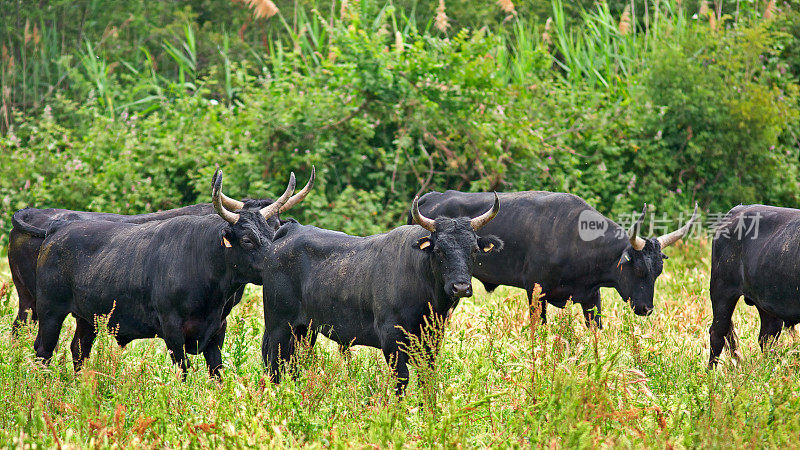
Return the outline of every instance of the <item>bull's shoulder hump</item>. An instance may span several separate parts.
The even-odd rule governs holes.
[[[178,216],[163,220],[134,223],[124,221],[106,220],[76,220],[65,223],[59,230],[71,233],[99,233],[107,235],[142,235],[154,233],[160,231],[183,235],[211,228],[222,223],[222,219],[215,215],[207,215],[203,216]]]
[[[431,233],[418,225],[403,225],[381,234],[369,236],[375,240],[409,240],[411,239],[416,240]]]
[[[432,192],[426,195],[428,201],[432,203],[456,205],[468,205],[483,208],[491,206],[494,198],[495,192],[465,192],[449,190],[442,193],[436,192]],[[511,206],[517,204],[522,204],[534,202],[547,198],[557,198],[561,196],[572,196],[572,194],[555,193],[546,191],[518,191],[514,192],[496,192],[500,201],[501,208],[505,205]]]
[[[732,214],[744,212],[754,212],[758,211],[763,212],[769,212],[787,214],[791,214],[800,215],[800,209],[759,204],[752,204],[748,205],[738,205],[732,208],[727,214]]]
[[[501,209],[505,208],[522,209],[530,209],[537,210],[541,212],[550,212],[562,214],[571,211],[581,211],[587,209],[595,209],[584,200],[584,199],[576,195],[569,193],[542,191],[522,191],[524,192],[502,193],[498,193]]]
[[[757,216],[762,220],[773,222],[783,222],[787,223],[800,221],[800,209],[758,204],[752,204],[750,205],[740,205],[736,206],[729,211],[721,221],[723,223],[727,222],[729,223],[743,216]]]
[[[554,203],[577,204],[588,205],[585,200],[578,196],[570,193],[528,190],[529,191],[502,192],[498,192],[497,194],[502,206],[505,203],[535,203],[539,204]],[[485,192],[483,193],[478,193],[483,200],[492,200],[494,192]]]
[[[289,223],[281,226],[276,234],[273,244],[276,252],[292,252],[299,248],[306,249],[314,249],[322,251],[334,251],[337,249],[349,247],[356,245],[365,238],[349,235],[343,232],[321,228],[310,225],[302,225],[298,223]]]
[[[121,221],[136,223],[142,223],[151,221],[171,219],[172,218],[182,216],[202,216],[215,214],[213,207],[210,203],[200,203],[178,208],[159,211],[141,214],[120,216]]]
[[[345,249],[359,251],[380,248],[417,240],[421,237],[430,233],[417,225],[403,225],[384,233],[366,236],[354,236],[338,231],[324,229],[311,226],[300,226],[291,233],[292,246],[302,245],[307,248],[327,249],[331,251]],[[279,245],[282,240],[276,239],[275,244]]]

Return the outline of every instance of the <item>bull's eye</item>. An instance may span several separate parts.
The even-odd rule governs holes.
[[[249,237],[248,236],[244,236],[241,240],[241,245],[246,249],[251,249],[255,246],[253,240]]]

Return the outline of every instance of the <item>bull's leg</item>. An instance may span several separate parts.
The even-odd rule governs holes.
[[[393,371],[397,380],[395,392],[398,397],[402,398],[405,394],[406,388],[409,382],[408,355],[405,351],[400,350],[399,342],[405,342],[404,336],[395,328],[393,327],[386,332],[382,340],[381,346],[387,363]]]
[[[269,376],[272,382],[276,383],[280,382],[282,366],[289,362],[294,351],[292,330],[288,325],[271,331],[266,331],[262,340],[262,356],[265,361],[265,365],[268,361]]]
[[[172,330],[171,328],[167,328],[163,337],[173,363],[181,369],[182,374],[182,378],[185,382],[190,365],[186,352],[185,342],[185,338],[181,330]],[[172,323],[180,323],[178,320]]]
[[[227,321],[225,320],[220,328],[215,335],[211,338],[203,352],[204,357],[209,371],[210,376],[219,379],[221,378],[221,371],[223,364],[221,353],[226,333]]]
[[[271,349],[269,335],[269,331],[265,330],[262,336],[261,353],[262,351],[262,361],[265,367],[271,372],[271,359],[270,355]]]
[[[76,372],[80,371],[85,360],[89,357],[94,340],[96,337],[96,331],[92,323],[81,318],[76,317],[76,331],[70,346],[73,360],[74,368]]]
[[[784,327],[791,337],[795,344],[800,337],[796,328],[796,324],[788,323],[789,322],[784,322]]]
[[[442,343],[444,339],[445,323],[445,319],[442,315],[435,314],[435,319],[431,321],[430,327],[424,335],[422,342],[423,346],[423,352],[424,360],[419,363],[426,365],[425,369],[429,375],[425,377],[425,373],[418,372],[418,378],[420,386],[424,393],[427,388],[436,389],[437,385],[427,386],[430,377],[434,377],[437,359],[441,349]]]
[[[713,368],[716,364],[725,344],[726,337],[732,329],[732,316],[738,300],[740,293],[723,287],[717,287],[712,279],[711,297],[713,318],[712,323],[709,329],[710,343],[710,347],[709,368]]]
[[[11,330],[12,332],[12,336],[16,337],[19,331],[19,328],[30,318],[31,322],[36,322],[38,318],[36,312],[36,308],[35,299],[32,293],[24,283],[20,276],[18,276],[17,272],[12,266],[12,279],[17,290],[19,301],[18,312],[16,317],[13,322]]]
[[[318,334],[319,334],[317,330],[312,328],[310,329],[309,330],[309,336],[308,340],[309,344],[309,348],[313,348],[317,340]]]
[[[760,318],[760,329],[758,341],[763,352],[767,350],[769,346],[776,342],[780,335],[783,327],[783,322],[781,319],[777,318],[756,305]]]
[[[725,341],[727,346],[727,349],[730,353],[732,358],[737,362],[741,361],[741,353],[739,350],[739,339],[738,335],[735,330],[735,326],[732,322],[730,329],[728,333],[725,337]]]
[[[586,299],[580,302],[584,315],[586,326],[590,328],[595,325],[598,329],[602,329],[601,312],[601,297],[599,289],[594,292]]]
[[[51,310],[41,316],[38,333],[34,344],[36,356],[41,359],[46,364],[48,364],[57,345],[62,325],[64,320],[68,314],[68,311],[55,310]]]
[[[288,356],[283,360],[289,364],[289,372],[293,379],[295,380],[299,379],[300,373],[300,364],[296,357],[299,351],[307,352],[311,350],[316,341],[317,332],[306,325],[300,325],[293,328],[288,348],[289,352]],[[304,348],[307,343],[308,347]],[[295,358],[294,362],[291,358]]]
[[[181,374],[182,380],[186,380],[190,366],[183,343],[177,344],[172,344],[168,343],[167,345],[173,364],[177,365],[181,370]]]
[[[387,363],[393,371],[397,381],[395,391],[396,395],[401,398],[404,397],[409,380],[408,355],[404,352],[397,350],[395,344],[395,349],[384,348],[383,351]]]

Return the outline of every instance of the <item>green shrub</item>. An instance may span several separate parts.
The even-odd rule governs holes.
[[[797,127],[797,85],[790,80],[776,82],[773,76],[774,68],[763,64],[776,38],[761,26],[755,26],[718,35],[697,33],[679,47],[665,46],[654,55],[651,69],[646,77],[640,102],[644,107],[641,133],[638,137],[642,149],[636,163],[640,194],[651,196],[665,190],[693,198],[714,210],[724,211],[739,203],[763,202],[790,205],[798,204],[798,162],[796,152],[782,142],[780,137]]]
[[[137,18],[102,39],[83,41],[75,51],[63,56],[69,86],[55,91],[39,109],[13,113],[10,129],[0,139],[0,225],[7,229],[12,212],[27,205],[137,213],[208,201],[209,181],[215,163],[225,168],[225,192],[234,197],[263,197],[280,193],[292,169],[301,181],[315,164],[320,178],[314,193],[294,214],[301,221],[360,234],[378,232],[403,222],[412,197],[428,190],[512,190],[541,189],[576,193],[606,213],[617,215],[638,209],[645,201],[667,215],[686,210],[696,200],[717,213],[743,201],[799,206],[797,135],[799,97],[796,83],[797,13],[788,8],[773,20],[727,18],[712,28],[706,20],[691,21],[675,2],[662,2],[659,17],[651,16],[644,33],[626,34],[618,29],[617,5],[610,3],[577,15],[566,4],[560,26],[549,28],[550,39],[542,39],[543,25],[529,15],[495,28],[449,30],[446,37],[426,30],[409,11],[375,0],[362,0],[357,8],[310,10],[299,2],[295,13],[269,19],[266,54],[225,30],[202,13],[220,6],[215,2],[194,2],[179,9],[166,8]],[[225,24],[241,24],[238,11]],[[583,20],[587,31],[568,25]],[[561,12],[560,1],[549,5]]]

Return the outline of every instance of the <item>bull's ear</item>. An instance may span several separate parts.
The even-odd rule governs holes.
[[[669,258],[666,254],[662,253],[661,255],[662,259],[667,260],[665,259],[669,259]]]
[[[230,239],[228,235],[228,230],[223,230],[220,237],[220,245],[223,247],[227,248],[231,248],[232,246]]]
[[[629,255],[627,250],[625,251],[624,251],[619,260],[617,264],[617,267],[619,267],[623,264],[629,263],[631,259]]]
[[[433,243],[431,239],[431,236],[425,236],[427,237],[420,238],[414,245],[417,249],[429,252],[433,250]]]
[[[483,253],[489,253],[493,251],[501,251],[504,245],[503,241],[496,236],[492,235],[487,236],[479,237],[478,240],[478,245]]]

